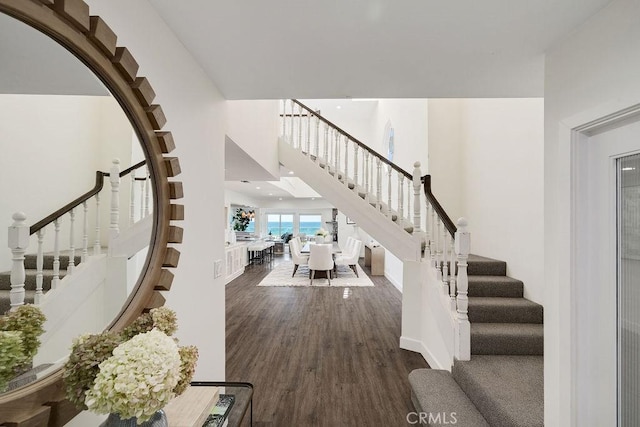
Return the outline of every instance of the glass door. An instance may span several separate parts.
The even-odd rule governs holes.
[[[618,345],[618,425],[623,427],[640,426],[640,154],[618,158],[617,163],[617,253],[618,321],[617,341]]]

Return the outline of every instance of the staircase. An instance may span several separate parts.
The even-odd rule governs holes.
[[[428,266],[428,273],[424,279],[409,283],[421,274],[405,274],[403,286],[403,314],[401,346],[405,336],[411,336],[407,342],[419,343],[424,311],[438,311],[429,320],[436,323],[442,337],[438,343],[446,349],[439,352],[439,361],[452,360],[452,367],[440,362],[441,369],[419,369],[410,374],[412,400],[416,409],[426,419],[420,424],[438,425],[453,424],[463,426],[543,426],[543,307],[523,298],[523,282],[506,276],[507,263],[475,255],[466,255],[469,240],[466,223],[458,230],[431,193],[429,176],[421,177],[418,163],[412,175],[405,172],[305,106],[294,100],[288,115],[286,102],[283,109],[282,134],[279,144],[280,162],[297,175],[406,264],[418,262]],[[454,235],[458,241],[458,231],[462,232],[458,250],[454,250]],[[424,196],[417,190],[424,184]],[[420,351],[417,346],[404,348]]]
[[[26,275],[25,282],[25,303],[34,303],[34,299],[36,291],[37,261],[37,254],[26,254],[24,263]],[[6,313],[10,308],[10,300],[9,293],[11,289],[10,275],[10,271],[0,272],[0,314]],[[51,289],[51,283],[54,276],[54,271],[53,266],[54,258],[54,254],[44,254],[43,258],[42,285],[42,289],[45,294]],[[60,268],[59,279],[65,278],[66,272],[69,262],[69,256],[60,254]],[[74,256],[75,266],[79,265],[81,261],[81,256]]]
[[[409,378],[412,389],[412,400],[417,411],[428,413],[447,413],[456,412],[457,425],[474,427],[483,425],[525,427],[542,426],[544,422],[543,399],[543,307],[523,298],[523,282],[506,276],[506,262],[471,255],[468,262],[469,286],[469,319],[471,323],[471,361],[455,361],[451,372],[444,370],[420,369],[410,373]],[[446,390],[446,399],[442,395],[443,383]]]

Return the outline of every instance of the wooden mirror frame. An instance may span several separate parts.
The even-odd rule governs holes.
[[[181,173],[178,158],[165,156],[175,148],[171,132],[160,131],[167,121],[160,106],[152,103],[156,95],[146,77],[137,77],[138,65],[127,48],[116,46],[117,36],[99,16],[90,16],[88,4],[81,0],[0,0],[0,11],[21,21],[54,39],[92,70],[118,101],[131,123],[142,145],[151,177],[154,193],[154,221],[148,256],[135,290],[124,305],[118,317],[109,325],[110,329],[119,330],[129,324],[143,312],[164,305],[165,299],[162,294],[170,289],[174,274],[168,269],[177,267],[180,253],[176,248],[169,245],[182,242],[182,229],[171,222],[184,220],[184,206],[170,202],[183,196],[182,183],[168,179]],[[22,388],[0,395],[0,424],[8,427],[31,426],[63,426],[79,412],[65,397],[61,368],[50,375]]]

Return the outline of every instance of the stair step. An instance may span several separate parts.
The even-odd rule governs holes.
[[[0,290],[0,315],[3,315],[10,310],[10,291],[6,290]],[[34,299],[35,291],[31,291],[27,290],[25,293],[25,303],[33,303]]]
[[[25,269],[37,269],[37,254],[27,254],[24,261]],[[43,269],[53,269],[53,262],[54,258],[53,254],[44,254],[43,259]],[[60,255],[59,260],[61,269],[66,269],[69,262],[69,255]],[[74,262],[76,266],[81,262],[81,255],[74,255]]]
[[[468,279],[469,283],[468,294],[469,297],[502,297],[519,298],[523,297],[523,289],[524,285],[522,281],[506,276],[498,276],[481,275],[477,276],[469,276]]]
[[[470,322],[487,323],[543,323],[543,307],[540,305],[529,300],[522,298],[486,297],[469,297],[468,315]]]
[[[469,399],[456,382],[450,372],[442,370],[424,369],[416,369],[409,373],[409,380],[411,387],[411,398],[418,415],[422,413],[431,414],[432,418],[427,425],[443,425],[450,424],[462,427],[488,427],[489,425],[473,403]],[[439,421],[433,418],[439,416]],[[425,424],[421,421],[420,426]]]
[[[471,323],[471,353],[474,355],[543,355],[544,342],[543,335],[543,324],[515,323]]]
[[[469,255],[467,271],[468,275],[478,275],[501,276],[506,276],[506,262],[471,254]]]
[[[479,355],[474,357],[469,361],[456,361],[453,367],[452,373],[457,383],[490,425],[494,426],[515,427],[538,427],[544,425],[544,417],[543,356],[487,356]]]
[[[25,281],[25,290],[31,290],[35,291],[36,285],[36,278],[37,272],[34,270],[26,270]],[[0,290],[7,290],[7,291],[11,289],[10,276],[10,271],[0,273]],[[43,290],[46,291],[50,289],[50,284],[53,277],[53,270],[43,270]],[[61,280],[66,274],[66,270],[60,270],[59,277]]]

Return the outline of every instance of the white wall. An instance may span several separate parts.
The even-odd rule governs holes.
[[[239,101],[227,101],[227,108],[228,126],[227,135],[241,148],[275,178],[280,176],[277,139],[281,131],[278,127],[279,101],[266,100]]]
[[[430,167],[435,195],[441,202],[454,222],[461,216],[468,218],[472,239],[472,253],[507,261],[508,275],[525,281],[525,297],[540,303],[544,302],[543,253],[543,99],[526,99],[494,99],[430,100],[430,156]],[[459,158],[449,164],[451,155]]]
[[[223,380],[225,373],[225,333],[224,278],[213,279],[213,261],[224,258],[224,192],[222,184],[224,177],[225,104],[221,95],[202,70],[146,0],[135,1],[117,0],[106,2],[90,0],[92,14],[99,14],[117,34],[119,45],[127,46],[140,65],[139,75],[147,76],[157,95],[156,102],[162,106],[168,120],[166,128],[172,132],[178,148],[171,154],[179,157],[183,172],[177,179],[184,183],[185,198],[179,201],[185,205],[185,220],[179,224],[184,228],[184,244],[178,245],[181,255],[179,267],[175,271],[174,284],[167,297],[167,305],[176,310],[180,327],[177,334],[183,345],[198,345],[200,356],[195,376],[199,380]]]
[[[571,201],[574,196],[571,191],[571,174],[572,166],[570,129],[640,103],[640,55],[640,26],[638,22],[640,3],[634,0],[614,1],[567,38],[551,48],[547,53],[545,75],[545,160],[544,258],[546,294],[545,303],[545,425],[552,426],[575,425],[577,404],[569,398],[576,379],[572,377],[573,357],[571,350],[575,334],[572,324],[572,313],[570,308],[572,275],[570,268],[572,257],[572,238]]]

